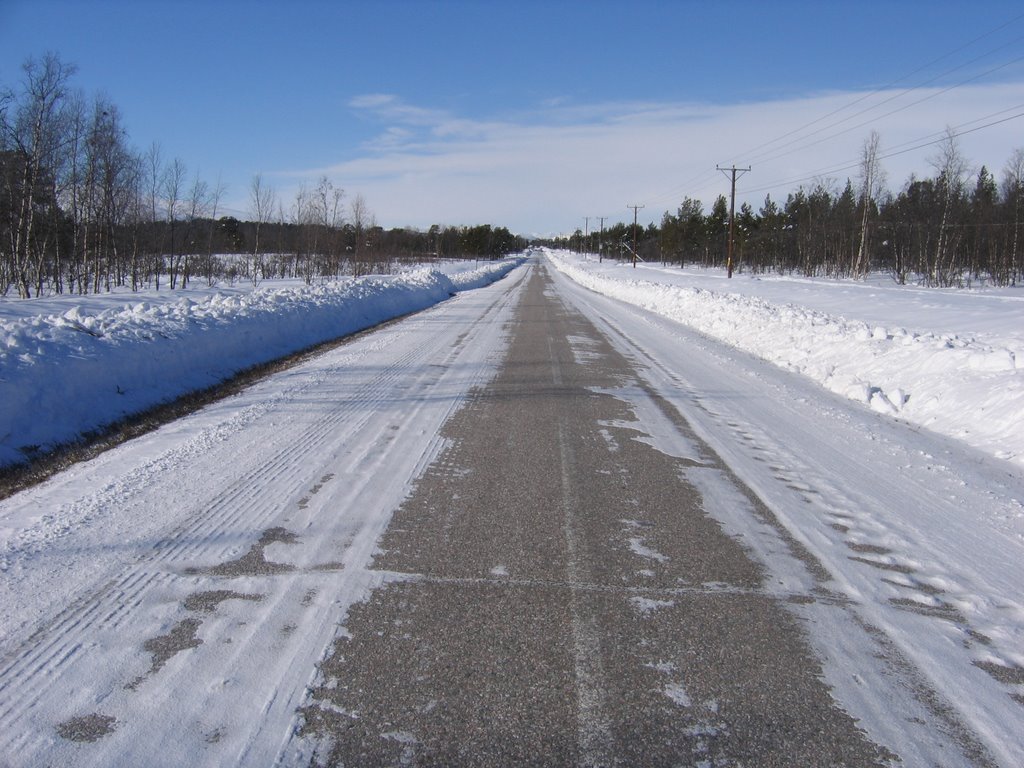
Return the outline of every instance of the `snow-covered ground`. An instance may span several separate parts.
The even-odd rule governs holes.
[[[1024,748],[1024,479],[1020,467],[1021,298],[1013,291],[933,291],[887,285],[761,277],[614,265],[548,252],[560,298],[580,309],[637,367],[638,379],[608,392],[630,404],[638,438],[683,461],[683,477],[700,492],[704,509],[764,564],[779,599],[815,593],[819,599],[791,604],[803,619],[836,699],[876,741],[900,753],[906,765],[1022,764]],[[210,764],[300,764],[310,758],[295,721],[322,654],[343,626],[347,609],[392,575],[366,569],[391,513],[445,444],[439,430],[472,388],[485,385],[505,353],[504,335],[529,267],[332,351],[0,502],[0,761],[15,765]],[[252,350],[310,343],[362,311],[366,322],[413,310],[495,275],[418,273],[331,285],[220,289],[205,295],[111,296],[0,303],[4,417],[55,441],[45,423],[65,421],[75,402],[119,404],[133,366],[163,394],[180,391],[184,379],[215,374],[180,369],[184,348],[227,368],[249,364]],[[48,389],[49,379],[78,391],[48,410],[14,413],[7,392],[31,407],[32,387]],[[669,413],[675,410],[728,468],[708,465]],[[911,423],[912,403],[940,400],[924,430]],[[971,428],[965,436],[941,416],[944,410]],[[866,390],[835,385],[845,376],[859,378]],[[732,473],[754,494],[737,494]],[[9,424],[4,446],[19,445]]]
[[[898,286],[885,276],[877,275],[864,282],[736,273],[730,280],[723,270],[681,269],[649,264],[631,265],[563,252],[548,252],[553,263],[573,279],[592,290],[639,306],[807,377],[831,391],[860,402],[877,411],[964,441],[994,456],[1024,467],[1024,291],[1018,288],[962,290]]]
[[[307,285],[300,281],[264,282],[258,289],[248,285],[157,292],[62,296],[28,300],[0,299],[0,466],[20,461],[32,449],[49,447],[194,390],[209,387],[242,370],[437,303],[456,293],[492,282],[521,262],[517,258],[477,265],[473,262],[455,262],[389,276],[372,276]]]

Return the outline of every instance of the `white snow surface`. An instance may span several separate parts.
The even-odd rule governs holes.
[[[633,265],[560,251],[548,253],[554,265],[581,284],[597,292],[636,305],[811,379],[825,388],[883,413],[961,440],[992,455],[1024,467],[1024,289],[938,289],[896,285],[885,275],[875,275],[863,282],[737,273],[729,280],[723,270],[669,267],[650,264]]]
[[[267,282],[262,286],[86,296],[63,296],[30,300],[0,299],[0,467],[24,459],[24,449],[48,448],[194,390],[209,387],[245,369],[435,304],[454,294],[492,282],[520,263],[516,258],[475,266],[473,262],[417,270],[391,276],[371,276],[307,285],[301,281]]]
[[[1007,349],[1020,359],[1019,298],[1014,291],[935,291],[884,285],[776,278],[619,266],[548,251],[558,297],[581,312],[635,366],[636,379],[599,392],[625,401],[636,419],[596,425],[613,453],[626,428],[657,450],[680,459],[680,476],[698,492],[704,510],[766,568],[766,588],[800,617],[836,701],[874,741],[895,751],[906,765],[1024,765],[1024,483],[1019,445],[966,394],[993,399],[1019,379],[1020,369],[980,371],[977,363],[947,369],[948,391],[925,375],[957,352]],[[310,763],[317,747],[296,731],[312,685],[324,684],[316,665],[343,628],[349,608],[383,583],[406,576],[370,569],[379,538],[415,480],[444,449],[440,428],[474,388],[485,386],[506,354],[507,327],[531,266],[364,336],[0,502],[0,761],[13,765],[293,765]],[[826,380],[699,327],[704,322],[726,328],[729,310],[763,336],[766,350],[782,348],[764,326],[798,343],[835,334],[851,346],[833,346],[834,360],[891,398],[894,386],[910,394],[896,416],[821,386]],[[938,415],[923,430],[907,416],[911,402],[939,396],[972,428],[968,436],[944,429]],[[665,667],[660,692],[716,725],[717,702],[691,701],[682,679]],[[21,351],[60,375],[57,350],[42,333]],[[641,566],[656,554],[625,519],[619,535]],[[880,364],[896,384],[866,370],[867,363],[918,345],[905,373],[891,360]],[[668,318],[675,294],[696,294],[705,310]],[[595,360],[597,344],[583,335],[568,340],[581,363]],[[22,318],[64,317],[43,300]],[[440,283],[448,296],[446,280],[430,275],[369,280]],[[93,344],[100,337],[60,326],[59,335]],[[663,296],[648,309],[628,297]],[[864,341],[848,330],[859,323],[872,330]],[[175,343],[156,332],[152,344]],[[225,324],[244,332],[246,320]],[[658,605],[632,603],[640,613]]]

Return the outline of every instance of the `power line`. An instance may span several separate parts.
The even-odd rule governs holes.
[[[954,126],[952,130],[956,131],[986,120],[1011,112],[1024,109],[1024,104],[1019,104]],[[947,132],[945,130],[897,144],[890,149],[890,153],[896,154],[894,151],[910,145],[915,145],[919,143],[946,136]],[[1007,120],[997,120],[982,126],[978,126],[978,129],[1005,122]],[[971,132],[977,129],[972,129],[972,131],[963,131],[964,133]]]
[[[809,134],[758,155],[754,153],[797,134],[874,96],[884,92],[901,82],[941,62],[1024,19],[1024,14],[1020,14],[978,36],[879,88],[792,130],[786,132],[743,153],[750,161],[761,162],[777,159],[821,143],[897,113],[1018,62],[1021,58],[1014,59],[878,117],[861,123],[813,143],[779,155],[772,153],[835,127],[908,94],[976,62],[1024,39],[1020,37],[991,49],[970,60],[862,110]],[[697,174],[666,192],[652,198],[655,202],[673,198],[681,192],[698,184],[702,186],[713,177],[714,173],[710,169]]]
[[[794,153],[808,149],[885,118],[937,97],[968,83],[986,76],[1017,62],[1024,61],[1024,55],[977,75],[929,94],[921,98],[895,109],[814,141],[784,152],[752,158],[761,162],[766,162],[788,156]],[[840,121],[803,138],[808,138],[830,128],[836,127],[846,121]],[[778,148],[783,149],[796,141]],[[852,118],[864,113],[860,112]]]
[[[850,108],[874,96],[887,91],[897,84],[971,46],[977,42],[1003,29],[1024,18],[1022,14],[998,26],[903,76],[805,124],[769,141],[763,143],[747,151],[743,155],[757,159],[756,152],[800,132]],[[1019,37],[1012,41],[996,47],[973,59],[903,91],[873,106],[860,111],[836,123],[832,127],[891,101],[961,69],[1013,44],[1023,39]],[[827,127],[809,135],[814,135]]]
[[[868,125],[878,119],[882,119],[915,105],[948,92],[967,83],[985,76],[1024,59],[1022,56],[931,94],[878,117],[861,123],[800,147],[772,156],[762,157],[762,162],[776,160],[813,147],[854,130]],[[851,163],[810,172],[806,175],[792,181],[769,184],[748,191],[753,192],[770,190],[787,183],[795,183],[857,167],[858,162],[852,160]],[[977,122],[1013,110],[1020,109],[1023,105],[1019,105],[992,114],[988,116],[965,122],[954,128],[955,136],[964,135],[1018,118],[1020,114],[989,122],[968,130],[956,130]],[[899,151],[891,151],[878,159],[892,157],[939,143],[945,139],[947,132],[943,132],[934,140],[916,139],[896,146],[901,147],[912,144],[909,148]],[[708,171],[698,175],[686,186],[691,187],[698,182],[710,179],[712,174]],[[665,199],[668,195],[655,198],[655,200]]]
[[[963,130],[958,129],[976,122],[978,120],[969,121],[953,128],[952,133],[944,132],[933,139],[938,134],[931,134],[927,137],[898,145],[899,149],[895,149],[879,155],[878,160],[882,160],[897,156],[938,144],[950,138],[956,138],[1016,119],[1024,117],[1024,110],[1015,114],[971,128]],[[851,161],[846,164],[825,169],[820,169],[798,178],[774,182],[747,190],[748,194],[775,189],[781,186],[787,186],[859,167],[859,161]],[[1020,109],[1024,108],[1024,104],[994,114],[989,116],[997,115],[1013,109]]]

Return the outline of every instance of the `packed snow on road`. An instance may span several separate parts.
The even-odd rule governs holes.
[[[912,763],[929,764],[949,740],[1005,767],[1024,763],[1024,300],[1018,289],[936,290],[894,285],[881,276],[858,282],[638,266],[556,251],[534,251],[529,266],[516,259],[457,275],[428,270],[321,286],[264,284],[259,290],[215,289],[190,295],[75,297],[0,302],[0,463],[16,462],[33,446],[45,447],[263,360],[409,312],[418,312],[0,502],[0,752],[15,765],[145,763],[201,764],[294,763],[310,757],[295,722],[325,650],[340,632],[349,607],[390,576],[370,568],[377,540],[414,482],[444,447],[439,429],[474,389],[486,386],[503,358],[505,335],[526,272],[546,263],[561,293],[639,367],[645,386],[616,390],[636,415],[637,438],[693,464],[684,473],[705,499],[705,510],[772,572],[781,598],[803,578],[804,566],[782,550],[804,549],[825,569],[843,620],[825,621],[823,608],[796,604],[836,699],[874,739]],[[749,503],[695,462],[651,400],[651,392],[676,411],[773,514],[778,531],[748,513]],[[947,728],[930,746],[911,724],[915,718]]]

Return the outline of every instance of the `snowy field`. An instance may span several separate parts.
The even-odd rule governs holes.
[[[307,285],[301,281],[266,281],[255,289],[251,284],[177,291],[62,296],[30,300],[0,299],[0,466],[18,462],[32,449],[51,447],[145,409],[223,381],[241,370],[433,305],[458,292],[490,283],[520,263],[516,258],[479,266],[473,262],[455,262],[390,276],[372,276]]]
[[[971,290],[897,286],[885,275],[875,275],[865,282],[737,273],[729,280],[723,270],[683,269],[644,264],[637,266],[562,252],[548,252],[554,264],[574,280],[599,293],[639,306],[807,377],[836,394],[858,401],[877,411],[963,441],[991,455],[1024,466],[1024,290],[1014,288]]]

